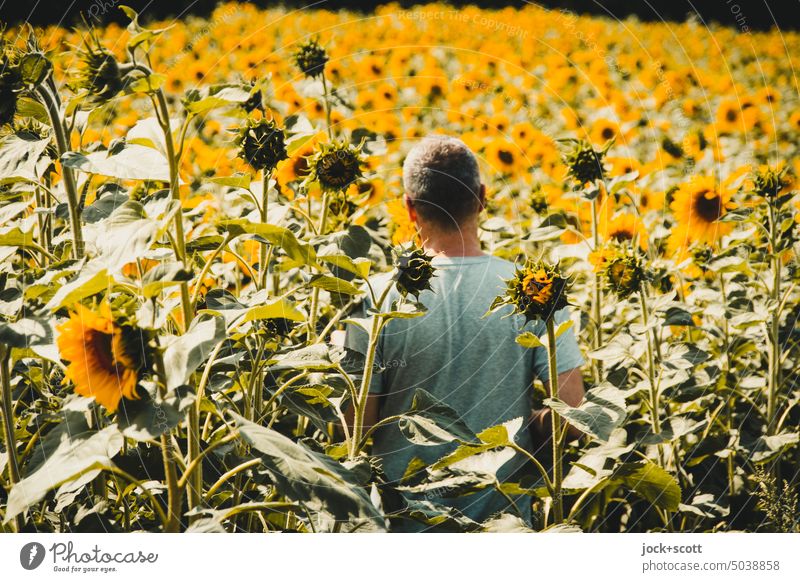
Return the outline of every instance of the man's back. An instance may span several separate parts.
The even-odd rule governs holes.
[[[520,316],[502,317],[509,313],[503,310],[484,317],[495,297],[503,292],[505,279],[511,278],[514,271],[513,263],[487,255],[463,257],[437,257],[432,261],[436,270],[431,291],[425,291],[418,297],[427,310],[423,317],[391,320],[382,333],[378,346],[375,375],[369,391],[381,395],[380,419],[408,411],[417,388],[422,388],[457,411],[463,421],[475,432],[520,417],[525,425],[531,413],[531,385],[534,377],[547,378],[547,358],[543,350],[523,349],[515,340],[525,322]],[[395,422],[375,432],[373,453],[381,457],[387,478],[395,482],[401,479],[410,461],[416,456],[430,465],[450,451],[457,445],[422,446],[410,443],[400,432]],[[459,498],[449,498],[445,495],[427,496],[429,500],[456,507],[472,519],[482,521],[498,510],[513,511],[505,497],[491,490]],[[583,361],[571,330],[558,338],[559,373],[580,366]],[[524,465],[523,459],[506,451],[501,458],[509,458],[497,474],[501,482]],[[366,343],[365,333],[350,325],[347,338],[348,347],[364,352]],[[530,451],[532,446],[528,430],[520,430],[515,440]],[[377,295],[389,281],[387,274],[371,279]],[[545,332],[543,324],[536,322],[525,327],[540,335]],[[520,509],[527,520],[530,515],[530,501],[523,500]],[[400,296],[393,289],[384,307]],[[566,319],[569,314],[564,310],[557,315],[557,322]]]

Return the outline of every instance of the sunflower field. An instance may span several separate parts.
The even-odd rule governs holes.
[[[419,521],[431,531],[533,531],[511,512],[477,524],[427,493],[457,497],[487,488],[534,497],[535,531],[635,532],[797,531],[800,481],[800,269],[798,264],[800,123],[794,62],[800,52],[800,34],[744,31],[693,22],[653,24],[588,17],[532,6],[494,10],[431,4],[408,9],[387,5],[368,14],[222,4],[208,17],[149,22],[125,6],[127,28],[90,18],[77,28],[5,26],[0,69],[0,378],[2,425],[0,456],[0,530],[8,532],[263,531],[325,532],[386,531],[389,518]],[[579,408],[569,406],[535,382],[537,403],[553,411],[553,444],[526,453],[539,470],[516,483],[498,481],[490,452],[513,447],[517,422],[472,434],[453,410],[420,389],[410,410],[396,418],[406,439],[417,444],[454,443],[456,452],[431,466],[411,464],[402,483],[388,483],[371,449],[364,411],[378,333],[395,318],[425,317],[413,293],[435,275],[404,207],[400,164],[418,138],[434,133],[458,136],[479,156],[488,198],[480,232],[485,252],[517,263],[522,270],[497,305],[514,304],[534,283],[540,293],[562,290],[572,306],[573,321],[517,340],[530,349],[546,349],[571,324],[584,350],[586,396]],[[365,319],[352,318],[372,274],[390,271],[403,299],[388,306],[372,295],[374,308]],[[359,359],[336,340],[348,324],[369,332],[372,351]],[[487,455],[479,473],[458,462]],[[584,433],[570,441],[565,421]]]

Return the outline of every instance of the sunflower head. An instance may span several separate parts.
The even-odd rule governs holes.
[[[763,167],[754,174],[753,183],[756,194],[768,200],[776,200],[782,189],[786,187],[787,183],[786,179],[787,167],[777,170],[770,167]]]
[[[274,121],[264,118],[255,120],[250,118],[238,134],[235,141],[239,148],[238,156],[245,160],[248,164],[256,170],[273,171],[280,161],[288,158],[285,140],[285,133]]]
[[[112,54],[107,51],[100,43],[96,36],[91,35],[78,54],[81,65],[77,78],[76,86],[87,94],[90,102],[95,105],[100,105],[109,101],[122,91],[125,85],[125,75],[130,67],[121,65]]]
[[[305,76],[312,78],[320,76],[324,73],[325,65],[329,59],[325,49],[318,43],[316,39],[313,39],[301,44],[296,51],[293,56],[295,63]]]
[[[411,295],[418,299],[420,292],[432,289],[430,283],[435,270],[431,263],[432,257],[426,254],[424,250],[412,244],[395,250],[395,256],[394,265],[396,269],[394,276],[396,287],[403,297]]]
[[[642,285],[647,280],[647,272],[642,254],[630,247],[623,247],[616,244],[608,247],[600,268],[609,289],[622,299],[626,298],[640,290]]]
[[[694,247],[691,252],[694,264],[703,272],[707,271],[710,262],[714,256],[713,248],[707,244],[701,244]]]
[[[568,305],[566,296],[567,286],[567,281],[562,275],[557,265],[551,265],[542,261],[536,261],[529,259],[522,268],[517,270],[512,278],[506,281],[506,293],[495,299],[490,309],[494,309],[502,305],[512,305],[515,313],[523,314],[527,321],[538,319],[545,321],[552,319],[558,311]]]
[[[608,150],[613,142],[609,141],[605,146],[599,150],[595,150],[591,144],[584,140],[571,140],[574,146],[563,155],[563,161],[567,168],[568,174],[576,182],[582,186],[587,183],[592,183],[605,177],[605,171],[603,165],[603,159]]]
[[[76,394],[93,398],[110,412],[116,411],[122,398],[138,399],[137,384],[149,361],[147,354],[149,342],[145,330],[138,329],[123,317],[112,316],[112,310],[108,303],[103,303],[98,310],[91,310],[79,304],[71,311],[69,319],[57,327],[59,333],[57,343],[61,357],[69,362],[64,379],[65,383],[73,382]]]
[[[543,215],[547,213],[548,207],[548,201],[545,192],[542,190],[541,185],[537,184],[534,188],[530,196],[530,206],[533,211],[539,215]]]
[[[6,125],[13,122],[17,109],[17,101],[19,92],[22,88],[22,79],[18,69],[6,53],[0,57],[0,126]]]
[[[364,163],[360,148],[343,141],[330,143],[321,143],[319,148],[308,160],[309,175],[306,179],[306,183],[318,183],[323,191],[343,191],[363,176],[362,167]]]

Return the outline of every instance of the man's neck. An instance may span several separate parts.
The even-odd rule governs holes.
[[[423,248],[430,254],[437,256],[458,257],[481,256],[484,254],[477,236],[477,228],[474,233],[470,230],[463,230],[450,233],[434,232],[427,232],[421,231],[420,234],[423,241]],[[466,232],[472,233],[469,235],[465,236]]]

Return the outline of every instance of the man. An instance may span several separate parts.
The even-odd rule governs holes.
[[[512,277],[515,267],[512,263],[483,253],[478,236],[478,221],[485,204],[485,187],[481,181],[476,157],[461,140],[438,135],[425,138],[409,152],[402,169],[407,211],[436,270],[431,283],[433,291],[423,291],[418,298],[427,310],[423,317],[391,320],[381,334],[364,422],[368,427],[379,420],[408,411],[417,388],[422,388],[457,411],[474,433],[516,418],[525,421],[515,437],[517,443],[532,452],[542,447],[548,432],[549,410],[532,412],[533,377],[541,378],[547,387],[548,365],[545,349],[524,349],[515,340],[524,327],[540,335],[546,333],[543,322],[525,323],[521,316],[503,317],[507,312],[496,312],[484,317],[495,297],[504,291],[504,280]],[[375,430],[372,453],[382,458],[384,471],[390,482],[399,483],[415,456],[429,465],[453,450],[455,443],[427,447],[410,443],[402,434],[395,422]],[[456,498],[436,489],[420,499],[455,507],[472,520],[483,522],[497,512],[512,512],[531,522],[531,499],[526,497],[509,498],[491,488]],[[558,338],[557,349],[560,399],[576,407],[583,398],[583,384],[579,367],[584,362],[571,329]],[[536,479],[537,474],[521,455],[507,449],[490,453],[482,460],[483,468],[500,466],[497,478],[517,480],[523,470]],[[364,330],[348,325],[345,346],[365,354],[367,339]],[[425,526],[408,520],[392,524],[392,531],[423,531]],[[390,282],[390,273],[370,278],[377,297]],[[394,288],[388,294],[384,308],[400,296]],[[558,323],[570,318],[566,308],[556,314]],[[371,307],[367,299],[363,308]]]

